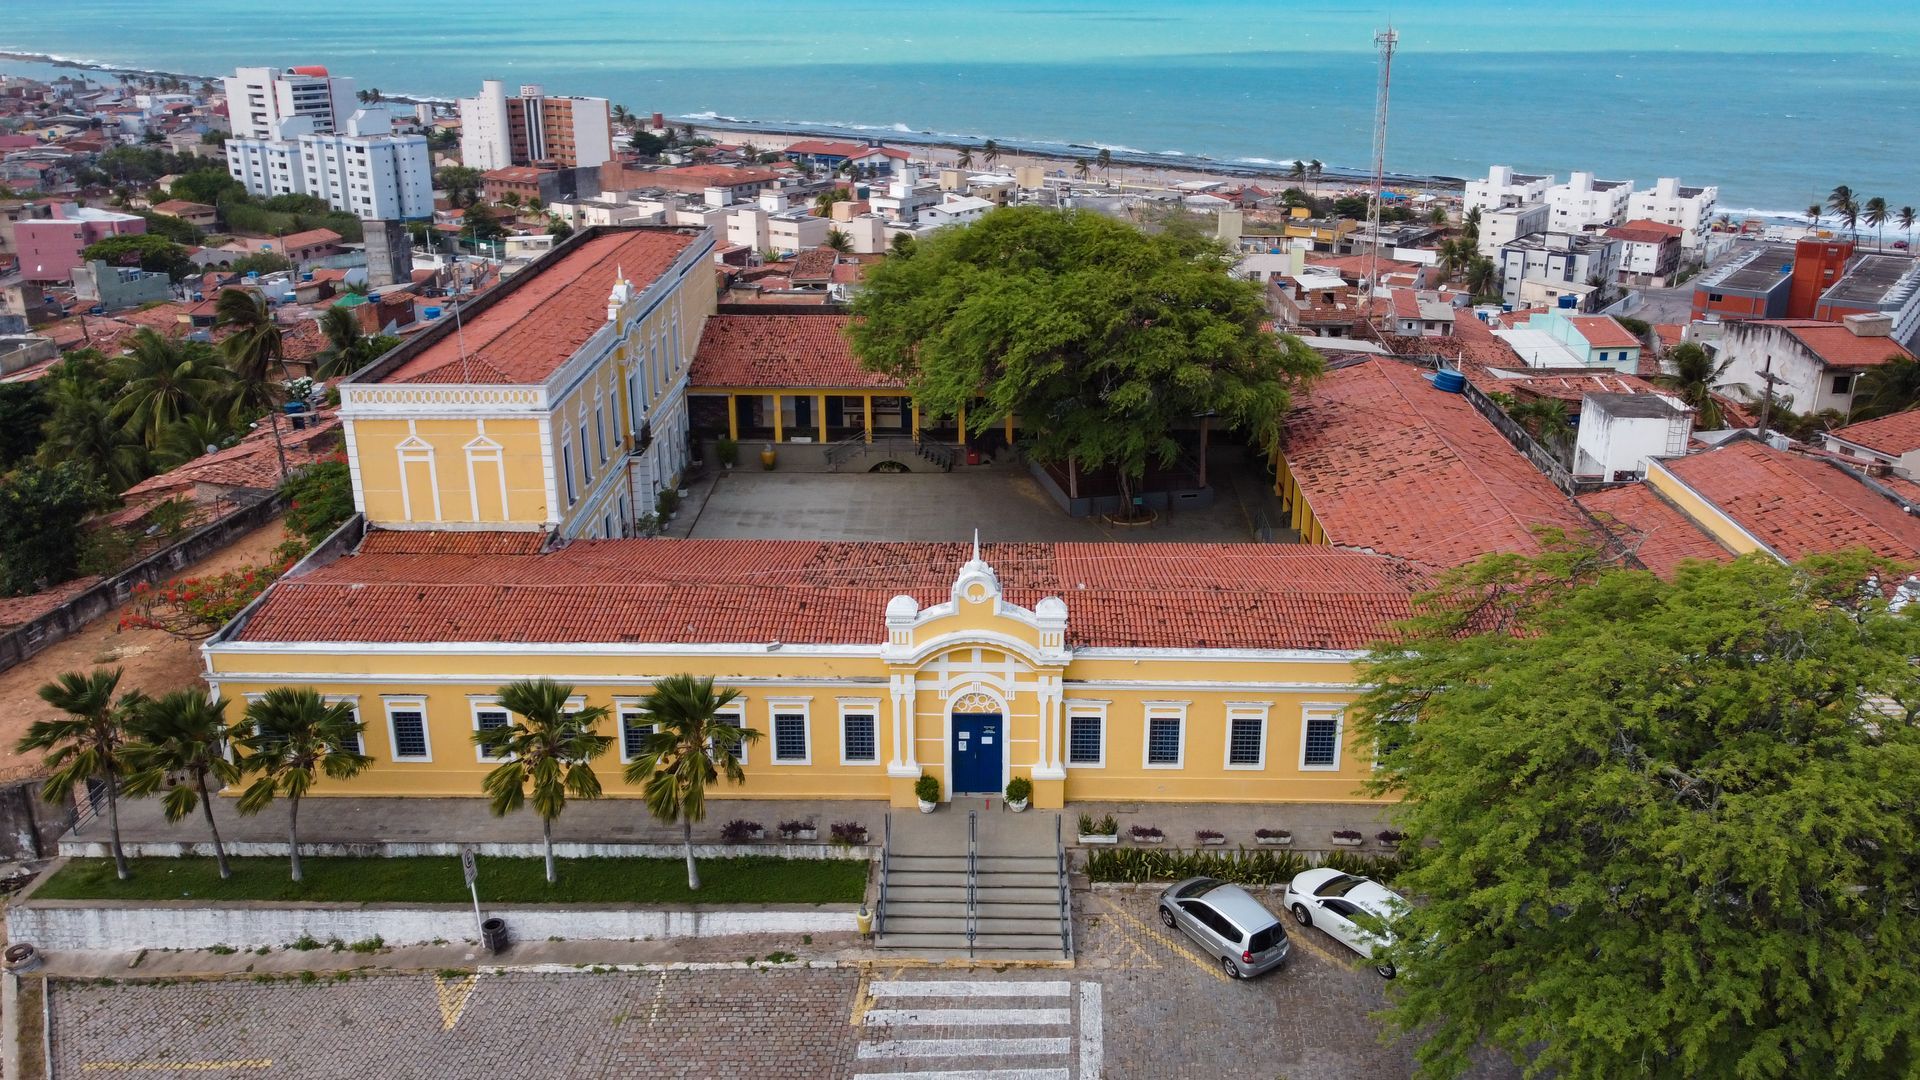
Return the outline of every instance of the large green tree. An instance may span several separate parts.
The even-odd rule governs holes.
[[[470,207],[476,203],[482,187],[483,180],[480,170],[468,166],[448,165],[436,171],[434,178],[436,186],[446,192],[450,205],[456,208]]]
[[[291,881],[303,881],[298,834],[299,803],[321,775],[338,780],[350,779],[370,766],[372,759],[362,752],[364,726],[350,702],[328,702],[310,687],[276,687],[248,704],[237,742],[244,752],[238,761],[241,771],[257,776],[240,796],[235,807],[242,816],[259,813],[279,797],[287,798]]]
[[[1420,1037],[1423,1076],[1456,1076],[1482,1043],[1531,1061],[1529,1075],[1587,1078],[1912,1077],[1920,1067],[1920,936],[1920,678],[1920,604],[1895,613],[1881,591],[1906,572],[1857,553],[1787,565],[1756,553],[1729,563],[1686,562],[1670,580],[1612,566],[1596,553],[1557,542],[1539,557],[1491,556],[1444,577],[1420,617],[1365,665],[1357,742],[1382,747],[1371,790],[1404,798],[1396,812],[1407,862],[1395,885],[1418,902],[1395,922],[1390,1023]]]
[[[210,774],[222,786],[238,783],[242,773],[228,751],[244,730],[225,720],[225,701],[200,689],[189,687],[139,702],[124,723],[131,743],[124,754],[133,770],[125,788],[130,796],[141,797],[163,791],[163,813],[168,823],[177,823],[199,808],[208,827],[221,879],[230,878],[231,871],[212,810],[213,798],[209,783]]]
[[[715,690],[713,678],[681,674],[662,679],[641,703],[642,722],[650,728],[640,752],[628,766],[623,777],[627,783],[641,785],[649,811],[662,823],[681,823],[689,889],[698,891],[700,883],[692,845],[692,824],[705,818],[706,789],[722,780],[738,785],[746,779],[740,758],[743,746],[760,738],[762,733],[721,719],[721,712],[740,695],[736,689]]]
[[[1271,333],[1260,284],[1232,278],[1228,253],[1191,229],[1149,234],[1099,214],[1020,207],[995,210],[969,226],[943,230],[917,243],[911,259],[890,259],[872,269],[856,302],[852,341],[865,366],[903,378],[923,412],[936,416],[966,415],[968,431],[979,434],[1018,416],[1028,452],[1040,461],[1115,469],[1124,501],[1150,464],[1170,465],[1182,450],[1176,434],[1210,415],[1264,448],[1276,441],[1294,389],[1320,369],[1319,356],[1293,337]]]
[[[165,430],[187,416],[205,414],[225,391],[230,372],[221,364],[212,346],[202,342],[167,337],[144,327],[131,338],[128,353],[115,361],[111,367],[122,388],[112,407],[114,417],[124,420],[130,432],[139,435],[150,450],[158,448]]]
[[[195,272],[197,268],[185,246],[155,232],[108,237],[86,247],[81,254],[85,260],[103,260],[114,266],[137,266],[143,270],[168,274],[172,280],[178,281]]]
[[[109,497],[83,463],[66,460],[50,467],[30,463],[0,477],[0,596],[25,595],[69,579],[75,572],[80,549],[81,524],[87,515],[107,504]]]
[[[609,749],[614,739],[591,730],[609,711],[603,706],[569,708],[573,687],[544,679],[515,681],[500,688],[498,706],[508,714],[507,723],[477,730],[472,739],[490,757],[504,760],[482,779],[492,815],[503,816],[524,806],[530,800],[542,827],[547,882],[557,881],[551,824],[565,809],[568,798],[591,799],[602,795],[602,786],[590,763]]]
[[[15,747],[18,753],[45,751],[44,763],[49,772],[42,789],[43,799],[57,805],[65,802],[85,783],[98,780],[103,786],[108,812],[110,848],[119,880],[128,880],[130,871],[121,841],[118,808],[121,781],[128,771],[126,721],[145,701],[137,690],[114,697],[123,672],[119,669],[96,668],[88,673],[66,672],[38,689],[39,696],[62,715],[33,721]]]

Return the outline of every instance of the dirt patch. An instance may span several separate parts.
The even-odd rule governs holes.
[[[46,715],[49,708],[38,698],[37,689],[64,671],[88,669],[98,664],[122,668],[121,691],[137,687],[153,695],[199,683],[204,667],[196,642],[181,641],[157,630],[117,630],[121,611],[115,610],[89,624],[78,633],[50,647],[21,664],[0,672],[0,782],[30,775],[39,770],[40,756],[17,754],[13,748],[30,723]],[[266,561],[273,548],[286,538],[282,522],[277,518],[182,572],[182,576],[219,572]]]

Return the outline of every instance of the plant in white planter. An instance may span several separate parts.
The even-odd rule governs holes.
[[[928,774],[924,774],[916,781],[915,792],[920,812],[927,814],[933,813],[937,806],[940,796],[940,784],[938,779]]]
[[[1135,825],[1130,827],[1129,834],[1134,843],[1153,844],[1161,844],[1165,838],[1164,832],[1159,827],[1142,825]]]
[[[1032,791],[1032,785],[1030,779],[1023,777],[1015,777],[1008,782],[1005,791],[1006,802],[1009,809],[1016,813],[1025,811],[1029,807]]]
[[[1340,830],[1332,832],[1332,841],[1335,846],[1352,847],[1360,846],[1363,838],[1360,832],[1352,830]]]
[[[1225,834],[1211,829],[1196,830],[1195,837],[1197,843],[1202,846],[1219,846],[1224,845],[1226,838]]]
[[[1385,850],[1397,850],[1404,838],[1405,833],[1395,830],[1388,829],[1376,834],[1376,839]]]
[[[1255,831],[1255,839],[1258,844],[1273,846],[1287,846],[1292,843],[1293,835],[1287,830],[1262,828]]]
[[[782,839],[789,841],[812,841],[818,839],[818,832],[815,822],[811,819],[803,821],[795,820],[781,822],[778,827],[778,831]]]
[[[1098,820],[1083,812],[1078,818],[1078,842],[1083,845],[1112,845],[1118,843],[1118,824],[1110,813]]]
[[[764,838],[764,829],[760,823],[743,819],[736,819],[726,823],[721,830],[721,835],[724,840],[734,843],[758,841]]]

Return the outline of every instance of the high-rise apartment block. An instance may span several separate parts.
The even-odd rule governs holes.
[[[225,147],[230,174],[255,195],[309,194],[365,219],[418,219],[433,215],[431,158],[425,136],[393,134],[388,112],[358,110],[343,118],[338,130],[318,131],[312,117],[301,115],[279,119],[264,138],[230,138]]]
[[[564,168],[598,167],[612,157],[613,145],[610,106],[605,98],[547,96],[540,85],[521,85],[516,96],[509,97],[501,80],[485,80],[477,97],[458,100],[462,137],[462,162],[481,171],[517,166],[548,164]]]
[[[323,66],[302,66],[284,70],[268,67],[243,67],[224,79],[232,135],[237,138],[271,139],[275,123],[293,117],[309,117],[315,132],[331,132],[339,129],[357,107],[353,79],[334,77]]]

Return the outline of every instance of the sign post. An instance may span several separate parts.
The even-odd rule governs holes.
[[[465,883],[469,886],[473,900],[477,930],[484,941],[484,932],[477,892],[477,866],[473,848],[462,845],[460,856]]]

